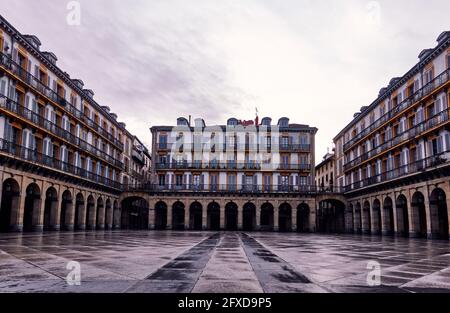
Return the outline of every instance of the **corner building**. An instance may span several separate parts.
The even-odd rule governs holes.
[[[176,126],[156,126],[151,128],[153,145],[152,150],[152,186],[146,186],[146,190],[150,190],[150,195],[143,195],[149,203],[150,209],[149,224],[151,228],[161,229],[262,230],[299,231],[315,231],[314,169],[315,157],[314,153],[316,128],[298,124],[291,124],[288,118],[281,118],[275,126],[270,118],[252,121],[240,121],[235,118],[229,119],[226,125],[216,125],[207,127],[203,119],[197,119],[193,122],[185,118],[178,118]]]
[[[419,54],[419,61],[404,76],[392,78],[387,87],[382,88],[377,99],[371,105],[362,107],[351,122],[334,138],[336,149],[336,185],[344,188],[349,207],[346,212],[346,229],[350,232],[370,234],[397,234],[402,236],[445,239],[449,239],[450,178],[449,88],[450,72],[450,31],[442,33],[437,39],[437,47],[424,50]]]
[[[31,231],[87,229],[110,229],[120,226],[120,208],[119,199],[124,178],[124,143],[130,144],[134,138],[126,131],[125,124],[117,122],[117,115],[111,112],[109,107],[99,105],[93,98],[94,92],[86,88],[81,80],[72,78],[57,66],[57,58],[53,53],[40,50],[41,43],[36,36],[21,34],[0,15],[0,195],[1,199],[0,214],[0,231]]]

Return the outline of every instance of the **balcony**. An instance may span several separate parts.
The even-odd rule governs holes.
[[[216,144],[210,145],[206,143],[204,144],[197,144],[198,147],[202,147],[199,149],[203,151],[220,152],[230,151],[242,152],[246,151],[257,152],[265,151],[269,152],[273,151],[291,153],[301,153],[299,152],[307,153],[311,153],[311,145],[307,144],[292,144],[282,145],[284,144],[277,145],[249,144],[251,143],[239,144],[231,144],[227,143],[223,144]],[[195,144],[179,144],[177,147],[177,151],[182,152],[190,152],[194,151]],[[176,144],[161,143],[157,143],[158,150],[171,150]],[[221,148],[222,146],[222,150],[216,150]]]
[[[447,164],[450,157],[450,151],[446,151],[430,157],[420,160],[411,163],[383,173],[355,182],[345,187],[344,190],[346,192],[350,192],[370,186],[387,182],[402,178],[408,176],[420,173],[429,169],[442,165]]]
[[[144,155],[144,153],[140,151],[138,151],[134,149],[132,151],[132,156],[135,160],[139,162],[143,165],[145,164]]]
[[[450,108],[447,108],[428,119],[407,130],[391,139],[385,142],[379,146],[365,153],[349,162],[344,165],[344,171],[347,171],[357,166],[370,159],[378,156],[385,153],[390,149],[405,142],[422,135],[429,130],[444,124],[449,121],[449,112]]]
[[[96,147],[77,137],[68,131],[60,127],[54,123],[44,118],[40,115],[28,109],[16,102],[0,94],[0,109],[3,109],[13,114],[21,117],[27,120],[31,123],[42,128],[59,137],[62,138],[71,144],[98,157],[111,164],[122,169],[124,163],[110,156]]]
[[[442,86],[450,80],[450,68],[449,68],[423,87],[417,91],[412,95],[404,100],[395,107],[381,117],[369,126],[356,135],[356,136],[346,143],[344,145],[344,151],[348,150],[354,145],[369,134],[394,117],[422,99],[423,98],[431,94],[433,91]]]
[[[2,139],[0,139],[0,153],[6,154],[15,159],[24,161],[44,166],[76,176],[114,189],[121,189],[121,184],[117,182],[75,166],[71,164],[63,162],[53,157],[41,154],[36,151]]]
[[[210,163],[202,163],[201,161],[195,162],[190,162],[184,161],[186,162],[158,163],[155,164],[155,168],[158,170],[238,170],[261,171],[265,170],[276,171],[284,170],[289,171],[308,171],[312,168],[310,164],[271,164],[273,163],[241,162],[217,163],[212,162]]]
[[[123,191],[138,192],[153,192],[157,193],[172,192],[201,193],[218,193],[222,194],[226,193],[233,194],[290,194],[295,195],[314,194],[319,192],[316,186],[302,185],[303,186],[295,185],[273,185],[269,186],[255,185],[238,185],[234,184],[222,185],[217,184],[205,185],[184,184],[178,185],[164,185],[164,186],[152,184],[136,184],[123,186]]]
[[[123,151],[123,144],[108,131],[103,128],[88,117],[86,116],[79,110],[38,79],[15,62],[7,55],[0,53],[0,65],[20,78],[23,82],[36,90],[50,100],[62,106],[75,117],[83,122],[95,130],[112,143],[121,150]]]

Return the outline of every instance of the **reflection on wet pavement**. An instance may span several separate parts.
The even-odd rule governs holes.
[[[0,234],[0,292],[162,292],[166,293],[205,292],[248,292],[252,293],[271,292],[420,292],[441,291],[450,292],[450,243],[446,241],[345,235],[322,235],[314,234],[185,232],[106,231],[102,232],[70,232],[35,234]],[[82,282],[80,286],[69,286],[66,282],[67,271],[66,266],[69,261],[80,261]],[[367,267],[369,261],[377,261],[381,267],[381,286],[370,287],[366,279],[370,271]]]

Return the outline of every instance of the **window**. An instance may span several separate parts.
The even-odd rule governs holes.
[[[179,187],[183,186],[183,175],[176,175],[176,180],[175,182],[177,187]]]
[[[166,182],[165,181],[165,175],[159,175],[159,186],[165,186]]]
[[[266,191],[270,191],[271,189],[271,176],[269,175],[265,175],[264,178],[264,190]]]
[[[166,149],[167,147],[167,135],[160,135],[159,140],[159,148],[162,149]]]
[[[236,179],[236,175],[229,175],[228,178],[228,189],[231,190],[236,190],[236,183],[237,185]]]
[[[426,84],[430,83],[433,79],[434,74],[432,73],[434,72],[433,69],[430,69],[426,71],[424,75],[424,83]]]
[[[448,54],[447,57],[447,69],[450,69],[450,54]]]

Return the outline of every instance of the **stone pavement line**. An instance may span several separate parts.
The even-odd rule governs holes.
[[[216,233],[202,241],[166,264],[151,274],[145,279],[138,282],[123,292],[127,293],[190,293],[193,289],[195,285],[212,255],[214,250],[221,238],[220,233]]]
[[[224,233],[220,241],[216,247],[209,261],[206,265],[203,271],[194,287],[192,292],[197,293],[262,293],[263,289],[246,255],[239,237],[238,233]]]
[[[312,281],[303,274],[297,271],[292,265],[273,253],[251,236],[245,233],[240,233],[240,239],[244,248],[244,250],[265,293],[328,293],[333,291]]]

